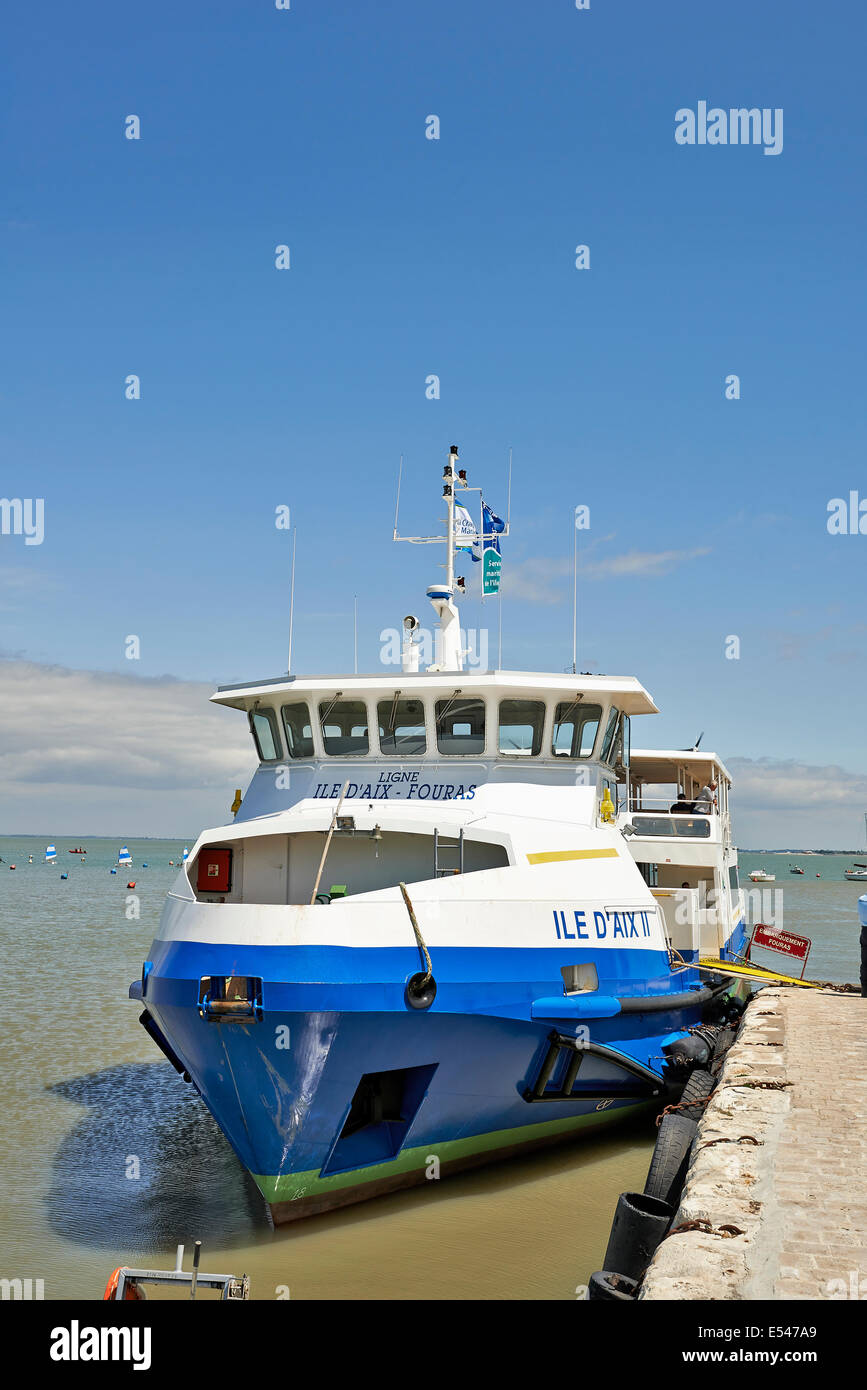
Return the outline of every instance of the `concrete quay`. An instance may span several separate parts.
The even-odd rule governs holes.
[[[698,1129],[681,1201],[669,1234],[655,1252],[638,1297],[653,1300],[810,1300],[867,1298],[867,998],[826,990],[774,986],[762,989],[751,1001]]]

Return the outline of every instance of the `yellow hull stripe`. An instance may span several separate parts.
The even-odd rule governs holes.
[[[540,852],[527,855],[528,863],[533,864],[541,864],[566,861],[618,857],[618,851],[614,848],[605,848],[603,849],[586,849]]]

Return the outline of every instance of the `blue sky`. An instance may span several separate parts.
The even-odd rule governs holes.
[[[440,472],[450,442],[495,507],[504,507],[507,449],[514,449],[512,525],[503,565],[525,588],[503,601],[504,666],[560,671],[571,661],[571,511],[577,502],[592,508],[581,586],[579,667],[639,675],[664,712],[635,731],[636,743],[687,744],[698,734],[727,757],[786,759],[867,774],[863,721],[865,679],[864,536],[828,536],[827,501],[867,487],[864,453],[865,11],[853,3],[732,3],[715,9],[609,0],[471,4],[292,0],[292,5],[187,2],[19,7],[7,17],[0,245],[3,259],[0,430],[3,496],[45,498],[45,543],[0,536],[0,651],[14,659],[105,672],[227,682],[284,668],[288,625],[289,537],[273,525],[275,506],[288,503],[299,528],[295,666],[311,671],[351,669],[353,595],[358,593],[360,669],[378,669],[379,632],[423,605],[439,554],[391,544],[397,457],[405,455],[402,527],[428,531],[439,514]],[[784,109],[784,148],[678,146],[674,112],[698,104]],[[465,625],[497,627],[496,604],[466,604]],[[124,660],[126,634],[141,636],[142,661]],[[127,374],[140,375],[142,400],[123,398]],[[291,270],[274,269],[274,248],[291,246]],[[591,269],[574,269],[576,244],[590,245]],[[724,660],[727,635],[741,637],[741,660]],[[141,140],[123,138],[128,114],[140,116]],[[725,400],[727,374],[739,374],[741,399]],[[425,378],[440,376],[441,399],[425,399]],[[425,139],[427,115],[440,116],[440,140]]]

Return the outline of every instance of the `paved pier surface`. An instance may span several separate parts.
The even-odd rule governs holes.
[[[668,1237],[658,1248],[639,1296],[652,1299],[867,1299],[867,998],[828,991],[767,987],[752,1000],[699,1128],[681,1204],[671,1228],[696,1223]]]

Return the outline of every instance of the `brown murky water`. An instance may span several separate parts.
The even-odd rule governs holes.
[[[172,1266],[176,1244],[203,1241],[203,1269],[251,1275],[253,1298],[336,1299],[575,1299],[577,1289],[602,1262],[617,1194],[643,1185],[655,1134],[652,1117],[585,1139],[273,1231],[258,1193],[197,1097],[157,1052],[137,1023],[138,1006],[125,997],[129,982],[138,977],[181,846],[178,842],[129,841],[135,868],[110,875],[118,844],[92,840],[86,865],[65,851],[74,841],[57,841],[58,866],[43,864],[44,842],[22,837],[0,840],[0,965],[2,969],[3,1105],[0,1114],[0,1277],[44,1279],[46,1298],[100,1298],[108,1273],[119,1263]],[[819,860],[823,878],[776,884],[786,889],[786,925],[815,937],[809,974],[837,980],[857,978],[857,885],[841,881],[843,861]],[[130,922],[126,915],[127,877],[135,878],[142,916]]]

